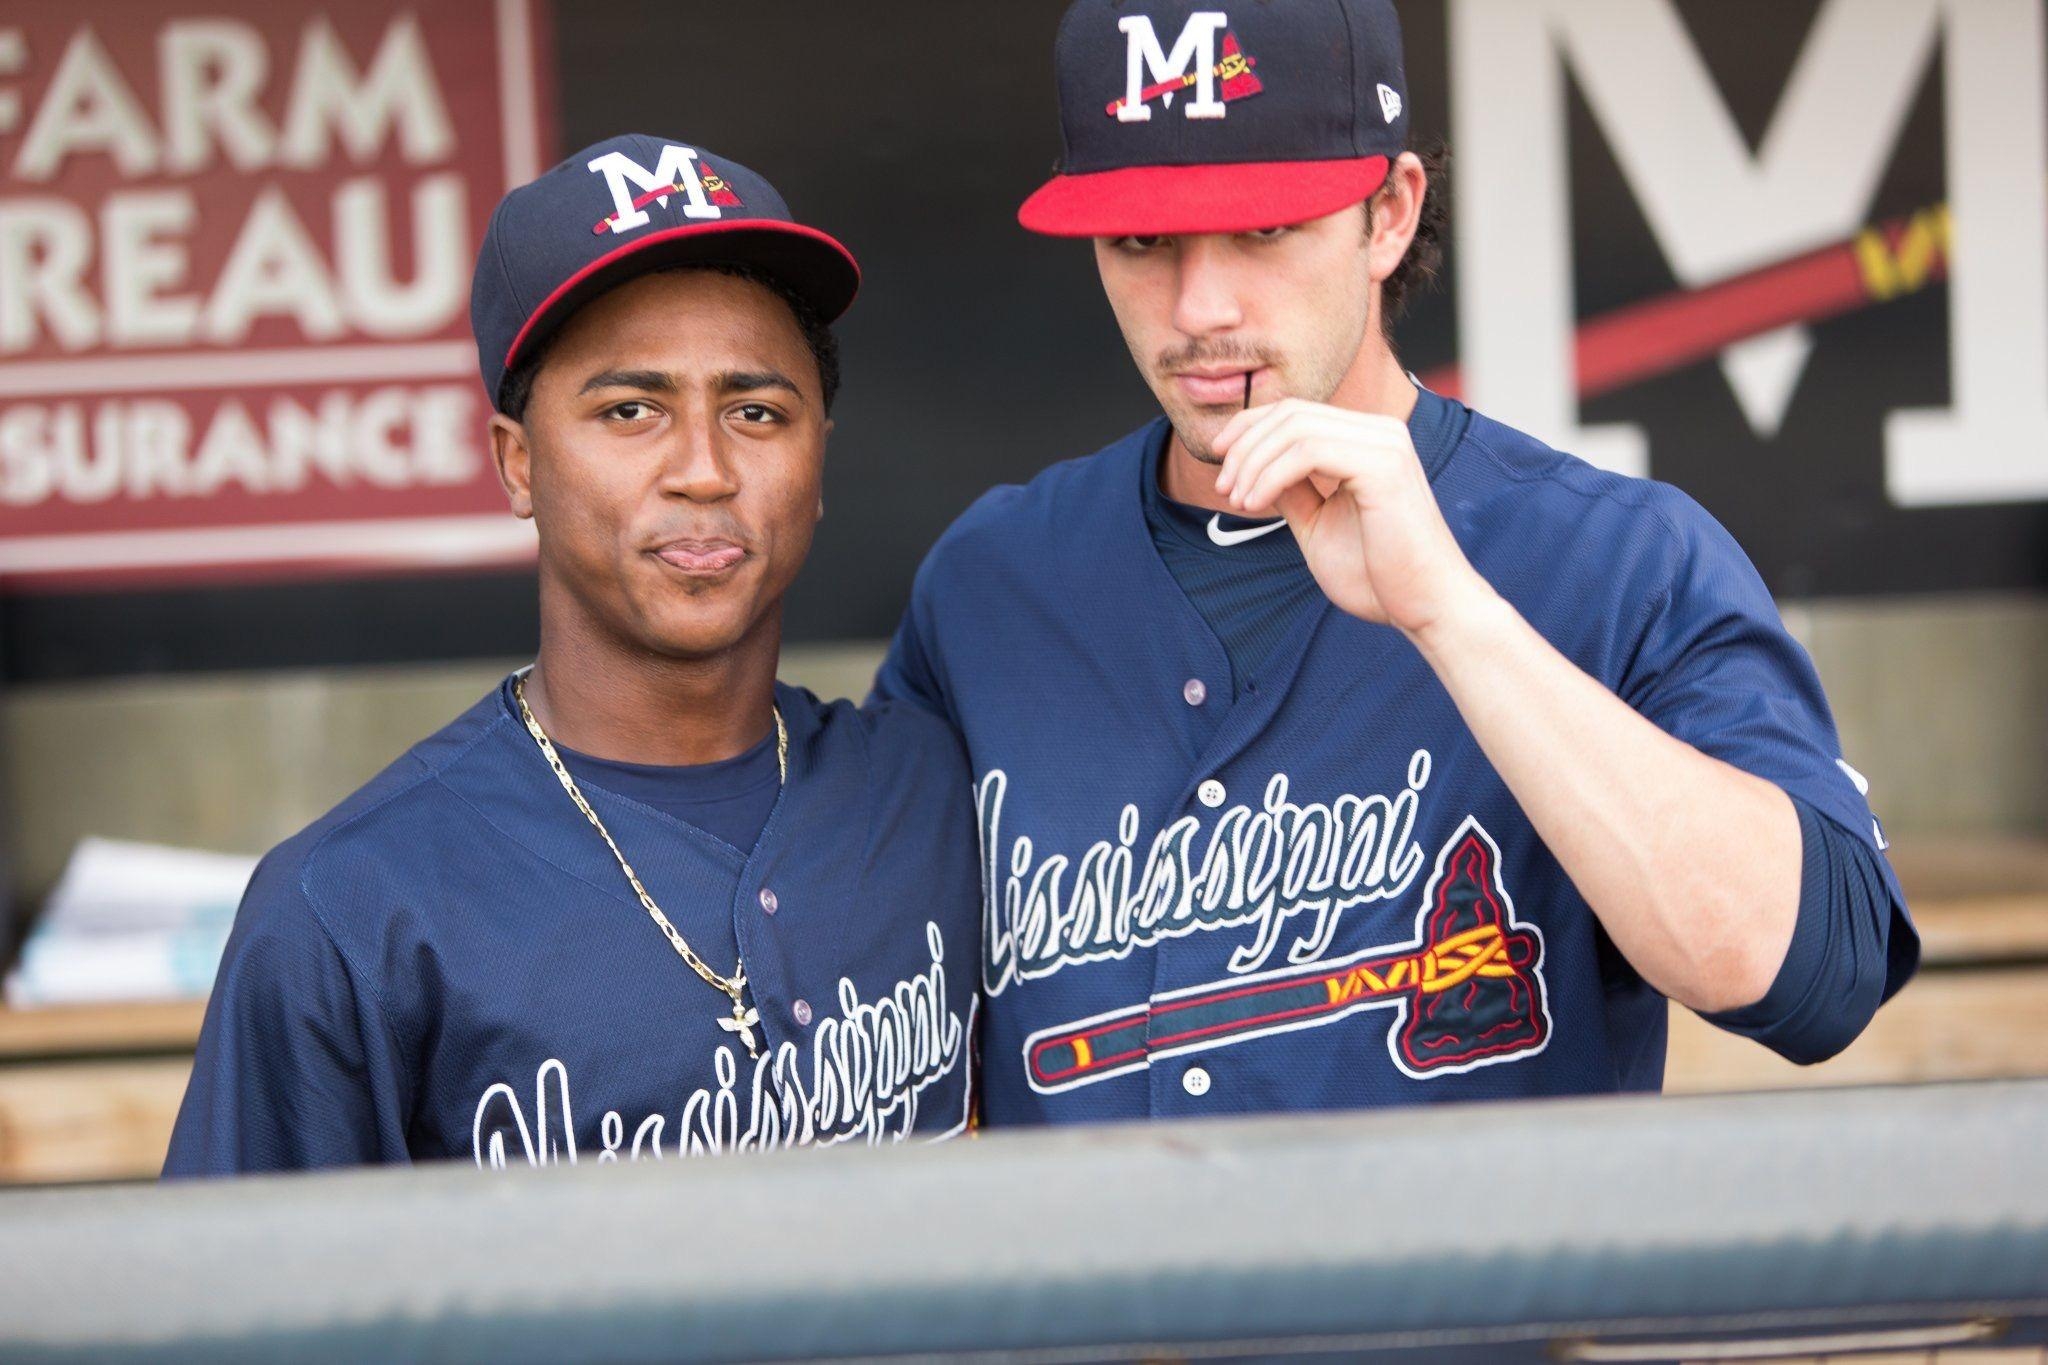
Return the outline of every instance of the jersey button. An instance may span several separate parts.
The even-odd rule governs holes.
[[[1211,1088],[1212,1080],[1211,1075],[1202,1066],[1191,1066],[1184,1073],[1182,1079],[1183,1088],[1189,1096],[1199,1098],[1207,1094]]]
[[[1207,689],[1203,681],[1198,678],[1190,678],[1183,686],[1183,698],[1190,707],[1199,707],[1206,701]]]
[[[1202,783],[1198,789],[1198,798],[1204,805],[1213,809],[1221,806],[1225,799],[1226,792],[1219,780],[1211,779]]]
[[[779,910],[779,901],[772,889],[764,887],[759,894],[759,902],[762,909],[766,914],[773,915]]]
[[[794,1002],[792,1009],[793,1016],[799,1026],[808,1026],[812,1022],[813,1016],[812,1008],[806,1000],[799,999]]]

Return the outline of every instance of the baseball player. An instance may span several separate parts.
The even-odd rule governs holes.
[[[539,658],[262,862],[245,894],[214,990],[165,1169],[171,1176],[463,1157],[485,1165],[631,1159],[783,1145],[949,1136],[968,1120],[978,886],[968,768],[948,728],[916,708],[831,706],[775,680],[783,596],[812,543],[838,362],[829,325],[853,300],[859,269],[839,241],[795,220],[769,183],[743,166],[684,143],[626,135],[587,148],[500,202],[479,253],[471,300],[496,462],[513,510],[539,531]]]
[[[1918,943],[1857,774],[1843,761],[1818,679],[1741,549],[1700,507],[1671,487],[1607,474],[1418,385],[1397,360],[1387,328],[1402,295],[1432,268],[1442,188],[1410,146],[1399,24],[1388,0],[1079,0],[1064,16],[1055,50],[1063,142],[1060,170],[1019,211],[1029,230],[1091,240],[1102,287],[1163,416],[1099,451],[982,497],[930,552],[876,686],[878,697],[913,699],[951,720],[970,749],[983,845],[984,1118],[992,1125],[1659,1089],[1669,997],[1800,1062],[1838,1052],[1915,970]]]

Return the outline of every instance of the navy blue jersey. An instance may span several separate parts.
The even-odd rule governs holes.
[[[778,685],[775,696],[789,730],[789,776],[750,855],[595,782],[580,784],[654,899],[712,969],[729,974],[743,957],[765,1042],[759,1062],[721,1024],[730,1002],[690,970],[641,906],[606,846],[562,789],[500,688],[263,861],[245,894],[208,1008],[193,1075],[173,1136],[165,1174],[195,1174],[450,1158],[492,1165],[642,1158],[797,1144],[950,1135],[964,1129],[971,1098],[978,884],[969,775],[956,737],[916,708],[821,705],[810,693]]]
[[[1147,463],[1159,460],[1169,432],[1163,418],[1096,454],[986,495],[942,538],[918,573],[910,607],[876,684],[878,696],[914,699],[948,718],[965,738],[974,771],[983,850],[984,1119],[1004,1123],[1326,1108],[1659,1088],[1665,1052],[1667,1003],[1628,965],[1535,832],[1420,654],[1396,630],[1355,619],[1320,597],[1302,604],[1264,663],[1232,691],[1227,652],[1160,560],[1141,505]],[[1461,438],[1425,464],[1448,524],[1477,570],[1560,652],[1666,731],[1781,788],[1879,849],[1883,839],[1839,746],[1816,675],[1742,551],[1700,507],[1670,486],[1608,475],[1475,413]],[[1917,942],[1884,859],[1877,971],[1887,996],[1912,972]]]

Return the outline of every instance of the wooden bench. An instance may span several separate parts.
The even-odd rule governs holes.
[[[1841,1056],[1814,1067],[1798,1068],[1750,1042],[1718,1031],[1680,1007],[1672,1008],[1667,1090],[1675,1093],[2048,1076],[2048,842],[1951,840],[1893,851],[1926,945],[1922,972]],[[197,1002],[0,1012],[0,1183],[149,1178],[158,1172],[187,1077],[204,1006]]]
[[[191,1056],[204,1012],[204,1002],[0,1010],[0,1182],[44,1182],[150,1177],[159,1170],[191,1067]]]

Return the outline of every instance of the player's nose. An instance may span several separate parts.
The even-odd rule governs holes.
[[[1237,328],[1244,323],[1244,312],[1240,299],[1241,282],[1225,238],[1210,236],[1189,236],[1180,243],[1173,322],[1177,330],[1189,336],[1211,335]]]
[[[735,496],[739,492],[738,467],[718,418],[718,405],[714,402],[700,407],[692,406],[681,415],[674,427],[674,439],[667,443],[661,477],[663,492],[698,502],[714,502]]]

